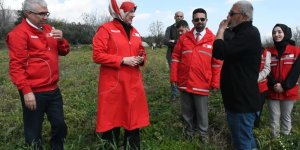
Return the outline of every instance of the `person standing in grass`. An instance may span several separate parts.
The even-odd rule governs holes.
[[[45,23],[46,22],[50,14],[47,8],[47,3],[43,0],[24,0],[23,13],[24,15],[21,23],[14,28],[7,36],[7,43],[9,51],[9,73],[12,81],[18,88],[21,99],[23,112],[24,132],[26,143],[34,148],[39,150],[43,149],[42,144],[42,126],[44,118],[44,114],[46,113],[51,125],[51,139],[50,144],[52,150],[64,150],[63,143],[67,133],[67,127],[64,120],[63,105],[62,96],[57,84],[59,80],[59,55],[64,56],[68,54],[70,50],[70,47],[68,43],[63,37],[63,32]]]
[[[267,92],[268,92],[268,88],[267,81],[268,83],[267,77],[269,74],[271,70],[270,66],[271,58],[271,54],[268,50],[264,49],[261,56],[260,73],[259,71],[258,83],[260,95],[261,102],[259,112],[259,114],[255,120],[254,125],[254,127],[259,128],[261,120],[261,116],[263,109],[266,98]]]
[[[120,131],[120,127],[125,128],[124,144],[125,148],[129,147],[132,149],[140,149],[140,128],[145,127],[149,125],[149,116],[148,107],[145,94],[140,67],[144,65],[146,60],[146,55],[145,50],[142,44],[141,36],[138,32],[132,25],[133,18],[135,17],[135,12],[137,7],[134,2],[130,1],[116,0],[110,0],[109,7],[110,14],[114,19],[111,21],[100,26],[93,39],[93,59],[96,64],[101,64],[100,68],[98,92],[98,100],[96,124],[96,133],[102,133],[102,138],[112,144],[118,144]]]
[[[256,149],[256,144],[253,132],[254,122],[259,113],[261,103],[258,86],[258,79],[261,60],[262,47],[259,30],[252,25],[253,15],[253,5],[248,1],[242,0],[244,1],[238,1],[234,3],[225,20],[221,21],[213,46],[213,57],[222,60],[224,59],[221,74],[221,81],[220,83],[222,96],[227,118],[228,126],[230,130],[234,148],[240,150],[247,150]],[[229,35],[224,34],[227,30],[231,30],[227,33],[231,33],[230,38],[225,38]]]
[[[165,32],[165,40],[164,44],[167,45],[168,49],[167,50],[166,57],[169,68],[170,70],[171,68],[171,59],[172,53],[177,42],[180,34],[179,33],[176,27],[176,26],[179,21],[184,19],[184,13],[180,11],[177,11],[175,14],[174,18],[176,22],[168,27],[167,28]],[[178,97],[179,92],[176,85],[175,85],[171,83],[171,100],[176,100],[177,95]]]
[[[292,34],[291,28],[290,28],[284,24],[276,24],[272,31],[272,35],[274,43],[274,46],[270,48],[266,48],[271,52],[271,72],[268,79],[269,92],[267,96],[268,101],[267,102],[269,110],[271,133],[273,138],[279,137],[280,133],[283,135],[289,135],[292,127],[291,122],[291,114],[294,104],[299,98],[299,93],[298,80],[300,72],[300,48],[295,45],[295,41],[291,40]]]
[[[181,113],[186,126],[186,135],[188,139],[193,138],[195,134],[199,134],[203,142],[208,142],[208,96],[211,89],[219,89],[219,80],[222,61],[212,58],[212,46],[215,36],[210,29],[206,28],[206,24],[208,20],[206,10],[199,8],[194,10],[192,15],[194,27],[192,30],[181,35],[176,45],[172,54],[172,59],[170,79],[171,83],[175,84],[181,92]]]

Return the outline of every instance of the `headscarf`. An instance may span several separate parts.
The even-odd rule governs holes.
[[[134,9],[138,8],[137,7],[134,2],[133,2],[130,0],[110,0],[109,7],[109,11],[112,17],[115,18],[120,19],[118,20],[124,21],[125,17],[130,10]]]
[[[284,36],[282,40],[283,41],[277,42],[275,41],[273,37],[273,40],[274,44],[277,50],[280,57],[283,53],[285,49],[287,44],[290,44],[295,45],[295,41],[291,40],[292,36],[292,33],[291,28],[284,24],[276,24],[273,29],[272,31],[274,31],[275,27],[280,27],[282,30],[284,34]]]

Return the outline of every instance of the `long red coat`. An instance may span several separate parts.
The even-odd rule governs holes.
[[[149,113],[142,79],[142,75],[139,66],[133,67],[121,64],[123,57],[133,56],[137,56],[142,53],[146,59],[145,51],[142,45],[141,36],[133,27],[130,32],[130,41],[128,38],[122,25],[119,21],[115,20],[99,27],[99,28],[93,40],[93,59],[95,63],[101,64],[99,77],[98,98],[98,103],[96,123],[96,132],[104,132],[115,127],[123,127],[128,130],[131,130],[149,125]]]

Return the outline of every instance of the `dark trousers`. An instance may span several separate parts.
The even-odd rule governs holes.
[[[44,114],[46,113],[48,119],[51,125],[51,141],[50,139],[51,150],[63,150],[63,143],[67,133],[67,127],[64,120],[63,105],[62,97],[59,88],[52,91],[34,93],[36,100],[36,110],[31,111],[25,106],[23,93],[19,91],[22,103],[23,113],[24,131],[26,143],[34,147],[34,149],[38,149],[38,150],[42,149],[42,135],[41,137],[42,130],[42,126],[44,118]]]
[[[130,130],[126,130],[125,128],[124,141],[124,147],[125,149],[129,148],[131,150],[140,150],[140,138],[139,129]],[[114,128],[105,132],[103,132],[102,137],[102,139],[107,140],[109,143],[117,145],[118,141],[119,143],[120,127],[115,127],[117,128]]]
[[[197,131],[203,139],[208,138],[208,96],[198,95],[200,94],[195,94],[183,91],[181,93],[181,111],[183,119],[186,125],[186,134],[192,138]]]

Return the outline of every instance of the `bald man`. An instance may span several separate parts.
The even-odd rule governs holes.
[[[171,67],[171,58],[172,52],[174,48],[179,37],[179,32],[177,30],[176,25],[179,21],[184,19],[184,13],[180,11],[178,11],[175,13],[174,20],[175,18],[175,23],[167,27],[165,34],[165,40],[164,44],[168,46],[167,52],[166,54],[166,58],[170,69]],[[176,86],[172,84],[171,85],[171,89],[172,95],[171,99],[174,100],[175,100],[178,94],[178,91]]]

